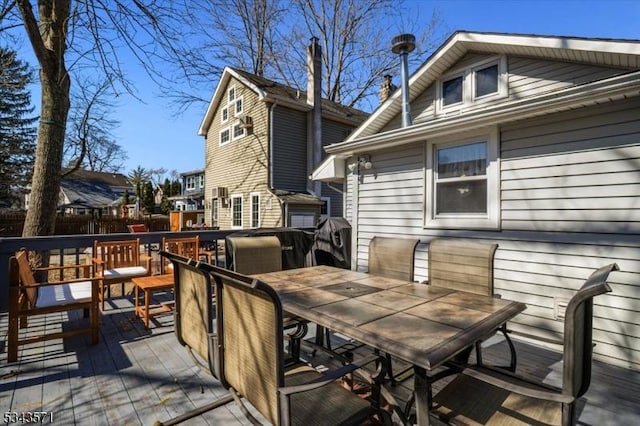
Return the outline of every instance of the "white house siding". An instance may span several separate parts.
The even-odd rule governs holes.
[[[515,56],[507,56],[508,96],[491,102],[491,105],[508,102],[598,80],[620,74],[629,71],[623,68],[610,68],[574,63]],[[411,111],[414,124],[427,122],[436,118],[435,100],[437,83],[434,83],[424,90],[421,94],[411,101]],[[451,68],[457,70],[472,66],[476,63],[497,56],[475,53],[468,53]],[[381,132],[401,128],[401,115],[397,114],[385,125]],[[486,102],[476,105],[471,105],[464,108],[467,112],[487,107]]]
[[[640,216],[640,99],[624,101],[504,126],[501,132],[501,192],[502,232],[499,253],[496,258],[496,286],[503,297],[526,300],[528,308],[512,328],[529,333],[539,333],[538,329],[559,333],[563,322],[554,320],[554,298],[568,299],[592,270],[607,263],[617,262],[622,271],[611,275],[612,293],[595,299],[594,337],[596,354],[610,362],[640,370]]]
[[[360,172],[356,199],[355,179],[347,179],[347,206],[351,205],[358,213],[347,211],[347,216],[357,228],[356,263],[357,270],[367,270],[368,244],[373,235],[421,238],[416,255],[416,280],[427,278],[427,244],[433,237],[453,237],[474,238],[499,243],[495,261],[495,292],[505,298],[524,301],[529,308],[511,323],[510,328],[517,332],[547,337],[560,337],[564,321],[555,318],[555,302],[559,299],[569,299],[594,269],[616,261],[622,270],[609,276],[613,292],[595,299],[594,324],[595,358],[640,371],[640,100],[634,99],[503,125],[500,132],[501,180],[501,229],[493,231],[424,229],[424,142],[387,150],[370,152],[374,168]]]

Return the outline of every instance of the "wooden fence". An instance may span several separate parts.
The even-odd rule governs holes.
[[[128,233],[127,225],[144,223],[149,231],[155,232],[170,231],[169,217],[147,217],[138,219],[109,217],[97,218],[91,216],[79,215],[77,216],[60,216],[56,218],[56,222],[54,235],[104,234],[121,233]],[[21,212],[12,212],[8,213],[0,213],[0,237],[17,237],[21,236],[25,218],[25,213]]]

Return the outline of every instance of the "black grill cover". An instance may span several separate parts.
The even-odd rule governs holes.
[[[351,226],[347,220],[343,218],[329,217],[320,220],[316,228],[314,246],[313,245],[316,265],[323,265],[334,266],[349,269],[351,268]]]
[[[280,241],[282,248],[282,265],[283,269],[289,269],[303,267],[305,266],[305,258],[312,247],[314,242],[314,235],[313,233],[293,228],[286,228],[261,228],[235,232],[227,236],[226,241],[227,248],[225,253],[226,267],[228,269],[234,270],[232,243],[230,242],[228,237],[276,236]]]

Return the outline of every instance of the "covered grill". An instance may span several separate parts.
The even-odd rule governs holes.
[[[351,269],[351,226],[345,218],[330,217],[320,220],[316,228],[313,248],[315,264],[320,265],[326,265],[339,267],[347,269]]]

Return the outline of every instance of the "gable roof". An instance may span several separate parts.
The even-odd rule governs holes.
[[[103,172],[80,169],[78,169],[68,175],[63,177],[61,181],[75,181],[96,182],[103,183],[109,186],[116,187],[132,187],[127,177],[119,173]],[[67,172],[63,169],[63,173]]]
[[[213,120],[214,114],[223,98],[225,90],[231,78],[234,78],[256,93],[261,101],[277,103],[295,109],[303,111],[309,111],[313,108],[307,103],[306,91],[302,91],[253,74],[236,68],[225,67],[199,129],[198,135],[205,136]],[[363,111],[334,102],[326,99],[322,99],[322,107],[323,117],[332,120],[342,122],[356,126],[363,122],[370,115]]]
[[[131,187],[127,177],[118,173],[114,173],[98,172],[86,170],[76,170],[61,180],[61,191],[69,201],[69,206],[89,208],[100,208],[112,205],[121,198],[121,194],[113,188]]]
[[[619,76],[608,79],[612,85],[625,85],[627,90],[636,90],[639,76],[628,76],[640,70],[640,40],[623,40],[513,34],[458,31],[453,34],[427,59],[409,79],[409,96],[411,102],[446,72],[467,53],[473,52],[524,56],[613,67],[629,70],[627,81]],[[367,139],[375,138],[388,122],[402,111],[402,90],[396,90],[390,98],[377,108],[369,118],[364,122],[343,142],[324,147],[328,152],[346,155],[354,151],[359,141],[363,146]],[[442,120],[438,119],[386,133],[407,133],[412,129],[438,125],[441,121],[450,125],[453,118],[449,117]],[[575,87],[559,91],[569,96],[574,96]],[[520,105],[521,113],[528,106]],[[488,112],[484,109],[477,114]],[[503,104],[501,112],[506,112]],[[465,118],[459,117],[460,122]],[[604,89],[601,96],[605,96]]]

